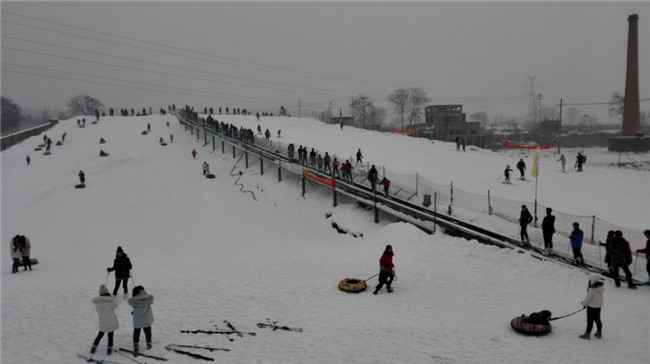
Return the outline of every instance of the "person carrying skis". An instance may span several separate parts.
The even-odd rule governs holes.
[[[628,266],[632,263],[632,253],[628,242],[623,237],[623,233],[618,229],[614,234],[614,240],[606,246],[607,256],[611,265],[611,272],[614,279],[616,287],[620,287],[619,268],[622,268],[626,276],[626,279],[628,283],[628,288],[633,289],[637,289],[632,280],[632,274]]]
[[[545,248],[546,252],[545,253],[547,256],[552,254],[553,246],[552,237],[555,231],[554,224],[555,220],[555,216],[551,214],[553,210],[549,207],[546,207],[546,215],[542,222],[542,229]]]
[[[526,167],[525,163],[523,160],[523,158],[521,158],[519,162],[518,162],[516,166],[517,168],[520,172],[520,180],[525,180],[525,176],[524,175]]]
[[[209,165],[205,160],[202,165],[203,175],[206,176],[210,173],[209,170]]]
[[[137,356],[139,352],[139,342],[141,329],[144,331],[146,342],[146,346],[148,350],[152,348],[152,335],[151,326],[154,320],[154,319],[151,307],[154,301],[154,296],[147,293],[143,286],[137,286],[133,288],[132,296],[128,301],[129,305],[133,307],[132,316],[133,314],[133,325],[134,329],[133,336],[133,348],[134,356]]]
[[[116,256],[112,267],[107,268],[107,272],[115,271],[115,287],[113,292],[113,296],[116,296],[121,282],[122,284],[125,297],[128,293],[128,280],[130,277],[130,270],[132,269],[132,265],[129,258],[119,245],[116,251]]]
[[[508,184],[512,183],[510,181],[510,172],[514,171],[510,168],[510,165],[507,165],[504,171],[504,174],[505,178],[504,183]]]
[[[522,205],[522,209],[520,215],[519,221],[520,225],[521,246],[526,247],[530,247],[530,241],[529,237],[527,233],[527,225],[534,220],[532,216],[525,205]]]
[[[569,237],[574,256],[575,264],[576,265],[580,264],[584,264],[584,260],[581,252],[581,248],[583,240],[584,235],[583,231],[579,227],[579,223],[575,222],[574,221],[573,225],[573,230]]]
[[[99,296],[93,298],[91,301],[95,306],[99,320],[99,331],[90,349],[90,353],[91,355],[95,354],[100,341],[103,337],[105,333],[107,333],[108,341],[106,355],[112,355],[113,349],[113,335],[115,330],[120,326],[115,311],[118,305],[114,297],[111,296],[107,288],[104,284],[101,284],[99,290]]]
[[[380,267],[379,280],[379,284],[375,288],[373,293],[375,296],[385,283],[388,293],[394,292],[391,287],[394,277],[394,265],[392,260],[394,255],[391,245],[387,245],[379,261]]]
[[[590,276],[586,297],[581,303],[587,310],[587,326],[584,334],[579,336],[581,339],[590,340],[590,335],[595,321],[598,330],[597,331],[594,336],[599,339],[602,337],[602,323],[600,319],[600,315],[603,302],[604,284],[601,277],[595,273]]]
[[[646,255],[646,269],[649,277],[648,281],[643,284],[648,285],[650,285],[650,230],[645,230],[644,233],[646,239],[647,239],[645,248],[636,250],[638,257],[638,253],[645,253]]]
[[[378,180],[378,173],[375,167],[375,165],[372,165],[372,166],[368,172],[367,178],[371,184],[371,186],[373,193],[376,189],[376,185]]]

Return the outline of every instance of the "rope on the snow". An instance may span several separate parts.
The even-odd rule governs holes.
[[[251,193],[251,196],[252,194],[254,200],[257,201],[254,192],[248,190],[244,191],[244,185],[240,183],[238,183],[240,178],[244,175],[243,174],[240,169],[239,173],[239,177],[235,180],[234,184],[238,186],[240,186],[240,191],[243,193]],[[230,173],[231,176],[237,176],[237,174],[233,174],[234,169],[238,166],[237,165],[245,155],[243,152],[242,154],[238,160],[236,161],[231,170]]]

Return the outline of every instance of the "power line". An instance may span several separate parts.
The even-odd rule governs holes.
[[[575,106],[594,105],[609,105],[613,103],[610,101],[608,102],[604,102],[584,103],[563,103],[563,106]],[[642,102],[649,101],[650,99],[650,98],[646,98],[644,99],[632,100],[629,102]],[[559,104],[556,105],[559,106]]]

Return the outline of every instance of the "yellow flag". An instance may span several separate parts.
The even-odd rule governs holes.
[[[532,177],[537,178],[538,174],[538,153],[534,154],[533,165],[531,173]]]

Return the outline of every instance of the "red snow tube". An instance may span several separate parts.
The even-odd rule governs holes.
[[[539,336],[547,334],[551,332],[552,328],[551,324],[530,324],[525,321],[527,317],[524,315],[513,318],[511,321],[511,325],[514,330],[520,333],[528,335]]]

